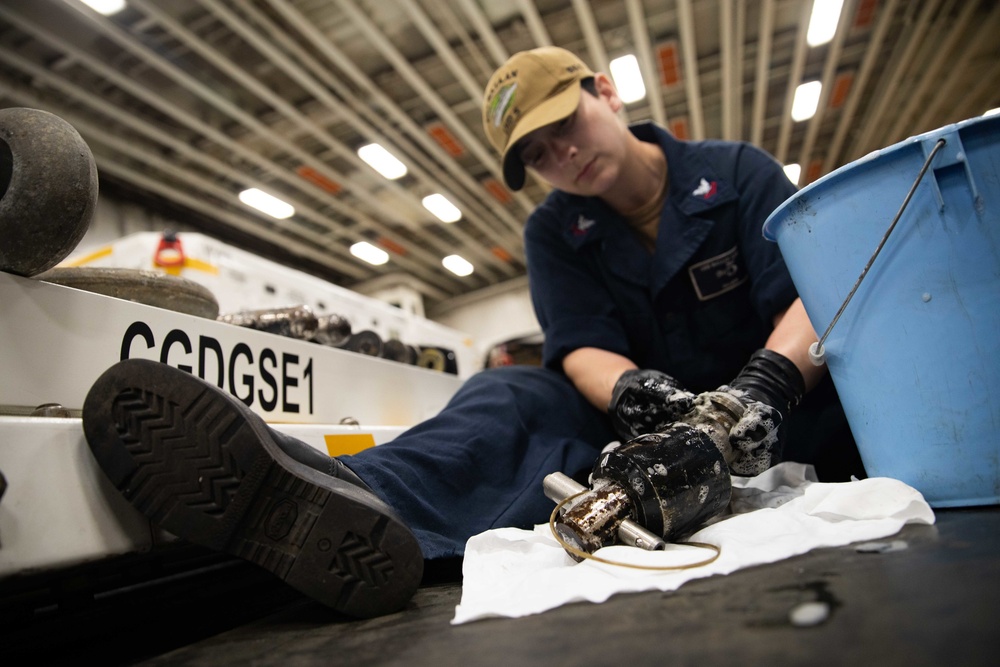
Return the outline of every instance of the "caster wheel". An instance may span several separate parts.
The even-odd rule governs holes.
[[[72,252],[89,227],[98,196],[98,174],[92,153],[77,131],[64,120],[48,112],[23,108],[0,109],[0,270],[25,276],[32,276],[50,269]]]

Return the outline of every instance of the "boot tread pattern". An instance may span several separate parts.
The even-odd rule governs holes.
[[[234,551],[236,555],[271,571],[285,579],[330,497],[330,492],[307,482],[280,467],[272,467],[261,488],[260,495],[248,513],[245,528],[246,538],[239,541]]]
[[[119,437],[137,465],[135,473],[122,484],[124,492],[138,508],[153,518],[164,515],[175,501],[209,516],[222,516],[233,499],[244,473],[231,458],[226,445],[240,425],[234,414],[223,406],[213,403],[205,393],[200,396],[186,410],[154,392],[138,389],[124,389],[113,401],[113,418]]]
[[[370,539],[349,531],[344,537],[329,568],[330,572],[345,581],[345,588],[355,588],[363,584],[377,589],[384,585],[391,579],[393,571],[393,561],[374,544],[379,540],[375,537],[383,532],[385,525],[385,519],[381,518]]]

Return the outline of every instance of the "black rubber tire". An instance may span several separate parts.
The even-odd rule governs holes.
[[[66,121],[46,111],[24,108],[0,109],[0,270],[24,276],[32,276],[43,272],[59,263],[77,246],[89,227],[98,197],[98,173],[91,150],[76,130]]]

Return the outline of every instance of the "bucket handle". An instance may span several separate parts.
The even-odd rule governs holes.
[[[947,143],[945,139],[941,137],[934,145],[930,151],[916,179],[906,196],[901,206],[860,275],[832,320],[819,340],[809,346],[808,355],[811,362],[816,366],[822,366],[825,362],[825,350],[824,343],[863,281],[902,215],[935,156]]]

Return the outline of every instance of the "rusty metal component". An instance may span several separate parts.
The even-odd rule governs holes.
[[[303,340],[311,340],[317,331],[319,324],[318,319],[309,307],[304,305],[283,308],[243,311],[235,313],[219,315],[218,321],[256,330]]]
[[[411,365],[416,364],[418,356],[416,349],[408,345],[397,339],[390,339],[385,342],[382,352],[383,357],[390,360]]]
[[[351,335],[350,337],[342,347],[347,350],[370,356],[378,357],[382,356],[383,344],[383,340],[376,332],[369,330],[364,330]]]
[[[177,276],[167,275],[160,272],[121,268],[97,267],[56,267],[35,277],[39,280],[152,306],[209,319],[217,319],[220,306],[212,292],[199,283]]]
[[[556,521],[555,529],[566,542],[584,552],[591,553],[604,546],[624,542],[619,529],[625,521],[633,521],[645,530],[669,542],[676,541],[691,533],[728,506],[731,494],[731,479],[723,453],[709,434],[705,422],[699,427],[677,423],[660,433],[644,435],[602,455],[593,471],[593,489],[585,493]],[[706,410],[703,416],[706,422],[712,413]]]
[[[543,489],[546,497],[558,503],[566,502],[562,510],[562,516],[575,507],[578,499],[571,497],[580,495],[589,490],[587,488],[570,477],[562,473],[557,472],[547,475],[543,480]],[[617,536],[618,542],[647,550],[661,550],[665,548],[665,544],[662,539],[646,530],[627,517],[620,517],[617,527]],[[576,543],[575,537],[560,533],[567,542]],[[607,517],[611,521],[615,522],[616,518]]]
[[[336,314],[327,314],[318,316],[317,328],[312,340],[317,343],[334,347],[340,347],[344,345],[351,336],[352,328],[350,322],[343,316]]]
[[[88,146],[73,127],[59,117],[41,110],[22,108],[0,109],[0,270],[25,276],[34,276],[55,266],[77,246],[89,227],[98,196],[98,176],[95,161]]]
[[[629,496],[619,484],[608,483],[593,489],[579,502],[565,512],[555,526],[561,537],[569,544],[585,552],[592,553],[600,548],[617,543],[618,529],[623,521],[632,517],[633,504]]]

